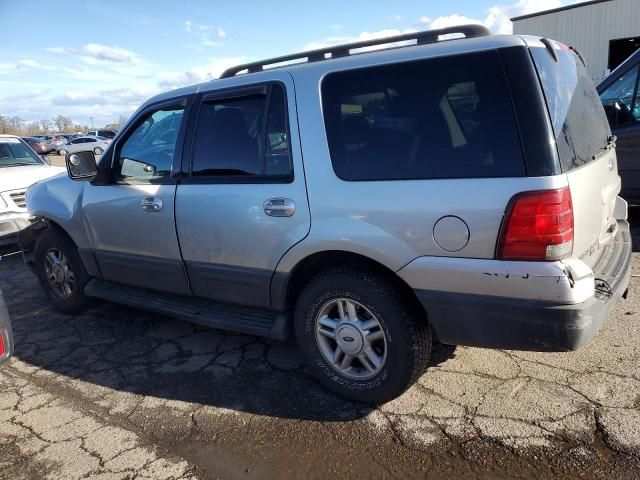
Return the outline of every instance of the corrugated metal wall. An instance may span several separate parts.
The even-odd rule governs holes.
[[[610,1],[524,19],[513,22],[514,34],[526,34],[542,36],[557,40],[568,45],[574,46],[585,56],[589,73],[596,82],[606,75],[610,40],[629,37],[640,36],[640,0],[613,0]]]

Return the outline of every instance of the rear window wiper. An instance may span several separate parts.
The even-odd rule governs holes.
[[[609,135],[603,145],[599,147],[592,157],[593,160],[597,159],[602,153],[607,151],[613,148],[615,148],[617,140],[617,136],[615,135]]]

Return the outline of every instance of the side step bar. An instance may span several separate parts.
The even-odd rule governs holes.
[[[247,334],[266,337],[278,340],[285,340],[288,335],[288,324],[285,314],[271,311],[236,306],[218,303],[194,297],[188,297],[127,286],[98,279],[92,279],[87,284],[84,291],[86,295],[106,300],[140,309],[186,320],[205,326]]]

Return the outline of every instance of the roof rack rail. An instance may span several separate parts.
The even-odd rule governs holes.
[[[306,59],[307,62],[312,62],[347,56],[351,55],[351,50],[380,45],[390,44],[407,41],[415,40],[418,45],[438,42],[441,36],[453,34],[462,34],[466,38],[485,36],[490,35],[490,31],[485,26],[474,24],[464,25],[423,31],[376,39],[368,40],[346,44],[322,48],[273,58],[261,61],[243,64],[229,68],[222,73],[220,78],[232,77],[245,70],[249,73],[262,72],[266,66],[296,60]],[[331,55],[327,59],[326,55]]]

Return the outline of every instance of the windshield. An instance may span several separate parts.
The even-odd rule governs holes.
[[[0,138],[0,168],[4,167],[24,165],[42,165],[43,162],[38,155],[31,150],[32,149],[16,138]]]
[[[531,48],[531,52],[536,65],[545,96],[555,135],[562,169],[565,172],[594,160],[607,142],[610,131],[604,110],[591,78],[589,77],[583,64],[574,52],[564,46],[561,50],[554,50],[557,57],[557,62],[546,48]]]

